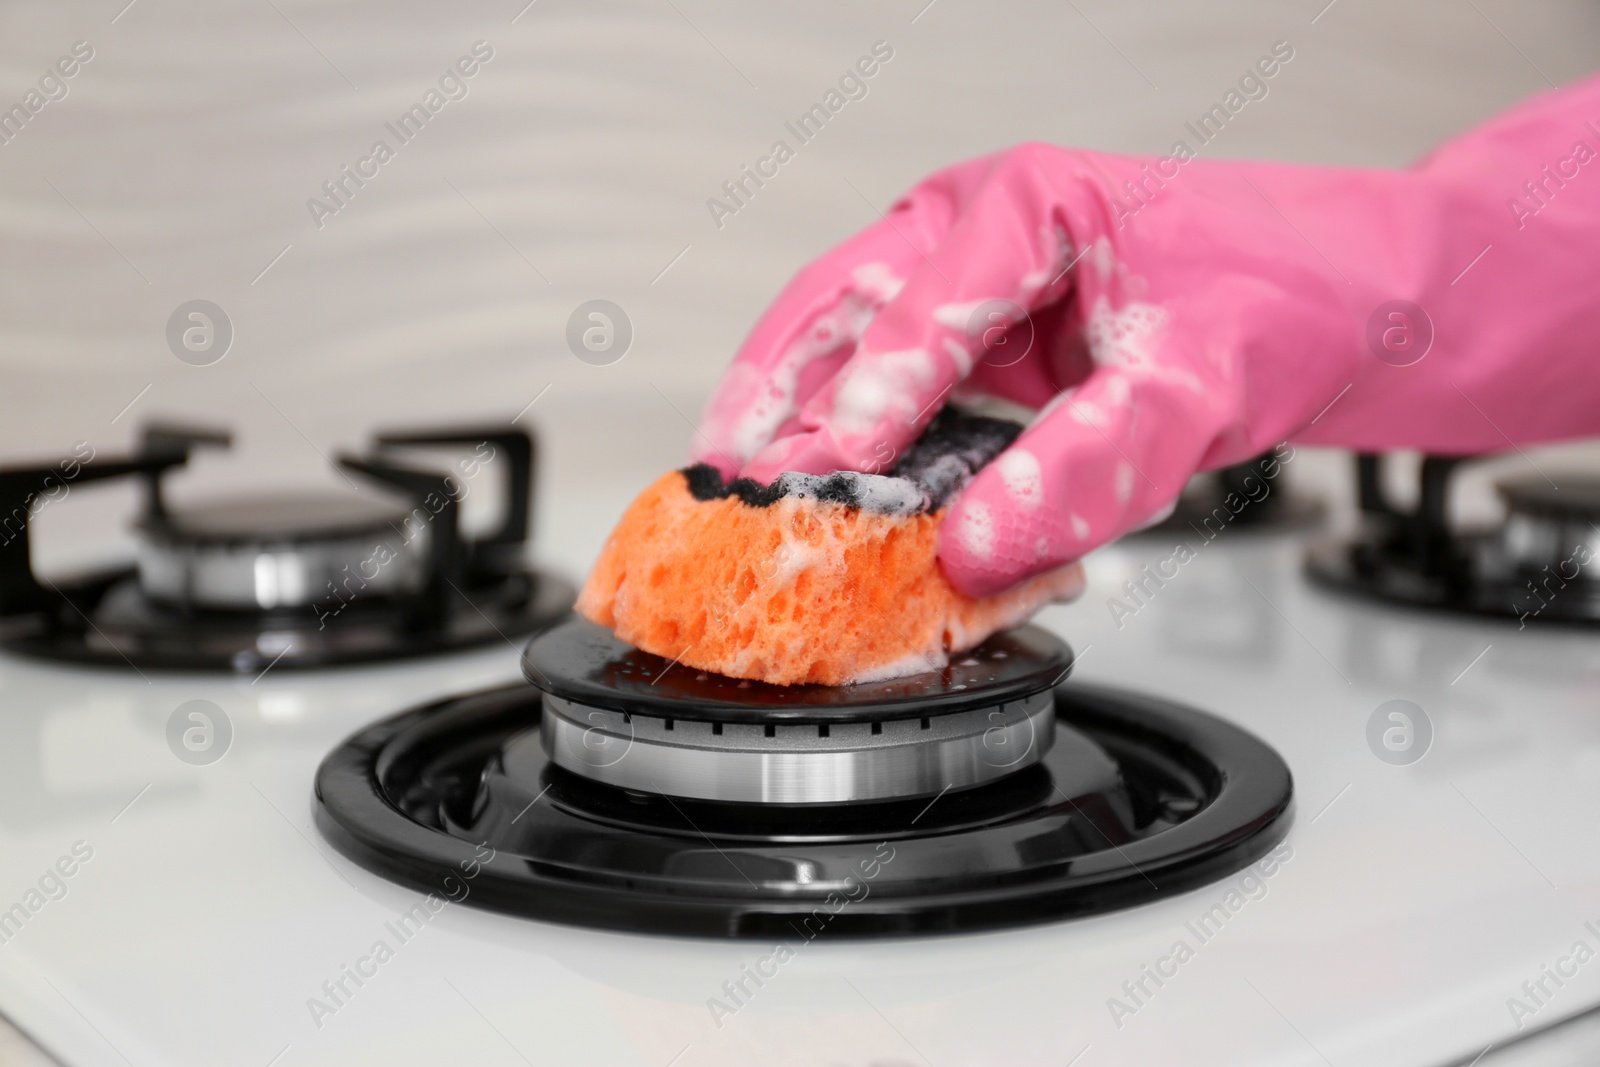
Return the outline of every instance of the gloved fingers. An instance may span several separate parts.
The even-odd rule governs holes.
[[[1047,155],[1058,163],[1062,150],[1026,144],[988,162],[979,179],[956,191],[958,212],[938,246],[918,256],[903,287],[871,321],[852,356],[800,411],[801,432],[778,439],[745,467],[744,474],[766,482],[784,471],[883,470],[912,442],[979,360],[987,360],[986,376],[1030,380],[1030,395],[1044,391],[1049,376],[1037,368],[1043,357],[1028,316],[1061,300],[1072,286],[1067,270],[1079,247],[1068,230],[1063,190],[1054,187],[1040,161]],[[947,187],[940,203],[948,210],[952,193]]]
[[[1038,410],[1064,389],[1081,383],[1095,367],[1084,336],[1077,300],[1082,292],[1075,283],[1076,296],[1062,298],[1028,312],[1026,322],[1012,328],[1006,344],[989,349],[975,361],[972,371],[952,393],[953,400],[995,397]]]
[[[983,469],[952,505],[941,528],[940,557],[946,575],[956,588],[972,596],[992,596],[1027,578],[1080,558],[1091,549],[1157,519],[1174,504],[1181,490],[1232,419],[1236,397],[1199,378],[1181,362],[1136,370],[1102,366],[1081,387],[1062,393],[1005,453]]]
[[[792,279],[757,322],[707,402],[690,451],[695,462],[711,463],[730,478],[774,439],[799,428],[794,417],[850,357],[874,316],[900,291],[920,254],[906,235],[927,230],[933,221],[910,199],[876,222],[809,264]],[[912,237],[933,244],[928,235]]]

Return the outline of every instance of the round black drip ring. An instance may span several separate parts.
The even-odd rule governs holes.
[[[1287,833],[1293,786],[1288,768],[1273,749],[1240,728],[1182,705],[1109,688],[1067,683],[1055,689],[1058,743],[1038,764],[998,781],[935,798],[834,805],[739,804],[671,798],[613,788],[534,759],[525,740],[539,724],[539,693],[520,685],[446,700],[373,724],[349,738],[325,759],[316,777],[316,821],[322,833],[348,858],[385,877],[420,890],[445,893],[474,905],[531,918],[627,931],[714,937],[885,936],[964,931],[1054,920],[1113,910],[1215,881],[1257,860]],[[504,754],[522,744],[513,774]]]
[[[57,586],[64,599],[49,626],[36,619],[15,620],[0,629],[0,650],[48,660],[120,668],[257,673],[269,665],[276,669],[333,667],[461,651],[536,632],[560,621],[567,615],[577,594],[570,581],[539,570],[510,574],[490,583],[453,590],[441,616],[418,623],[395,600],[380,598],[321,609],[299,608],[264,611],[181,611],[146,597],[135,574],[122,570]]]
[[[1368,602],[1473,617],[1518,621],[1520,628],[1531,623],[1593,628],[1600,624],[1600,582],[1574,568],[1569,575],[1562,570],[1563,560],[1539,573],[1518,569],[1505,556],[1498,534],[1457,534],[1449,565],[1430,572],[1409,555],[1395,551],[1380,538],[1364,536],[1348,541],[1328,541],[1312,545],[1305,556],[1305,572],[1313,583],[1328,591]]]

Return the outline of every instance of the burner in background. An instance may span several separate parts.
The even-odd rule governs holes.
[[[1124,535],[1129,538],[1169,537],[1209,540],[1226,527],[1263,532],[1279,532],[1307,528],[1320,523],[1326,511],[1322,501],[1289,491],[1282,478],[1284,461],[1271,451],[1250,461],[1197,475],[1184,489],[1171,514],[1156,523]]]
[[[878,709],[853,688],[791,687],[784,696],[680,668],[636,650],[612,661],[599,654],[578,668],[589,705],[598,704],[609,682],[618,682],[612,711],[635,720],[672,706],[695,721],[752,727],[741,743],[747,751],[786,750],[760,723],[796,730],[960,716],[971,687],[992,705],[1045,683],[1057,742],[1004,776],[942,792],[837,803],[735,803],[618,786],[552,762],[540,741],[541,693],[532,686],[515,686],[447,700],[368,726],[327,756],[316,777],[316,821],[322,833],[350,859],[398,883],[459,898],[464,871],[472,876],[467,903],[537,919],[628,931],[718,937],[898,936],[1021,925],[1114,910],[1218,880],[1260,858],[1287,834],[1292,791],[1290,772],[1275,751],[1244,731],[1187,707],[1106,688],[1067,683],[1051,689],[1039,670],[1063,650],[1031,628],[990,639],[966,665],[874,686]],[[649,697],[650,677],[681,675],[672,696]],[[1020,646],[1031,664],[1013,672],[992,653]],[[612,766],[626,764],[638,752],[623,749]]]
[[[1565,476],[1559,489],[1539,476],[1503,479],[1495,484],[1508,513],[1498,530],[1455,530],[1447,520],[1448,487],[1454,471],[1466,458],[1426,456],[1421,466],[1418,506],[1408,513],[1391,504],[1383,490],[1379,455],[1359,455],[1356,462],[1363,528],[1354,539],[1315,546],[1307,557],[1309,577],[1327,588],[1389,603],[1530,622],[1600,623],[1600,536],[1594,524],[1600,520],[1600,480]]]
[[[146,486],[144,510],[135,523],[138,564],[59,583],[38,580],[31,569],[28,520],[35,501],[68,467],[0,470],[0,515],[7,519],[0,551],[0,648],[58,660],[158,668],[257,671],[267,666],[306,667],[361,662],[459,649],[528,633],[558,620],[570,607],[575,592],[568,583],[522,564],[529,526],[534,443],[525,431],[504,427],[379,435],[368,457],[339,457],[339,468],[381,489],[381,498],[352,491],[269,496],[176,506],[165,500],[163,477],[201,446],[227,446],[227,433],[155,425],[145,431],[139,452],[127,459],[82,461],[66,479],[83,482],[138,475]],[[476,540],[461,537],[455,477],[393,462],[400,449],[476,446],[473,463],[498,463],[504,472],[505,516],[498,529]]]

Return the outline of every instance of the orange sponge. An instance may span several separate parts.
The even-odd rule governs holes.
[[[896,478],[836,474],[832,479],[787,475],[773,489],[730,492],[708,467],[669,473],[650,486],[627,510],[603,550],[576,605],[581,614],[638,647],[693,668],[778,684],[846,684],[942,668],[950,655],[970,649],[998,630],[1021,623],[1047,602],[1069,598],[1081,589],[1083,576],[1076,565],[1041,575],[997,597],[974,600],[948,584],[935,559],[943,509],[928,510],[926,498],[894,500],[896,493],[916,491],[913,483]],[[840,478],[848,480],[848,492],[839,493]]]

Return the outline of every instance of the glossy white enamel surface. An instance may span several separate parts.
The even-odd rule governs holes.
[[[1586,845],[1600,835],[1600,654],[1591,638],[1415,617],[1328,600],[1297,577],[1292,543],[1224,535],[1117,629],[1104,602],[1141,563],[1166,554],[1161,544],[1109,550],[1095,560],[1085,601],[1044,615],[1081,650],[1080,676],[1182,699],[1251,727],[1285,754],[1296,776],[1298,805],[1289,858],[1203,946],[1186,925],[1226,898],[1226,883],[1105,917],[994,934],[883,943],[809,943],[732,1018],[715,1027],[707,1002],[772,946],[612,935],[505,918],[450,903],[404,946],[385,928],[419,899],[335,856],[310,825],[310,780],[319,757],[349,731],[382,714],[438,695],[514,677],[513,648],[412,666],[210,681],[4,663],[0,881],[7,906],[80,839],[95,854],[0,952],[0,1008],[72,1063],[250,1063],[327,1063],[473,1058],[517,1063],[507,1041],[534,1062],[666,1064],[687,1045],[681,1064],[919,1062],[1060,1064],[1086,1047],[1086,1063],[1301,1064],[1325,1054],[1333,1063],[1424,1064],[1475,1053],[1516,1033],[1505,1001],[1600,923],[1600,855]],[[163,731],[173,708],[196,697],[222,706],[235,728],[231,751],[211,766],[186,766],[169,751]],[[1367,716],[1396,696],[1422,705],[1436,728],[1431,751],[1411,767],[1384,764],[1366,746]],[[318,1028],[306,1001],[384,938],[398,951]],[[1184,938],[1196,952],[1118,1028],[1107,1002]],[[1600,966],[1584,967],[1530,1021],[1542,1025],[1600,1002]]]

